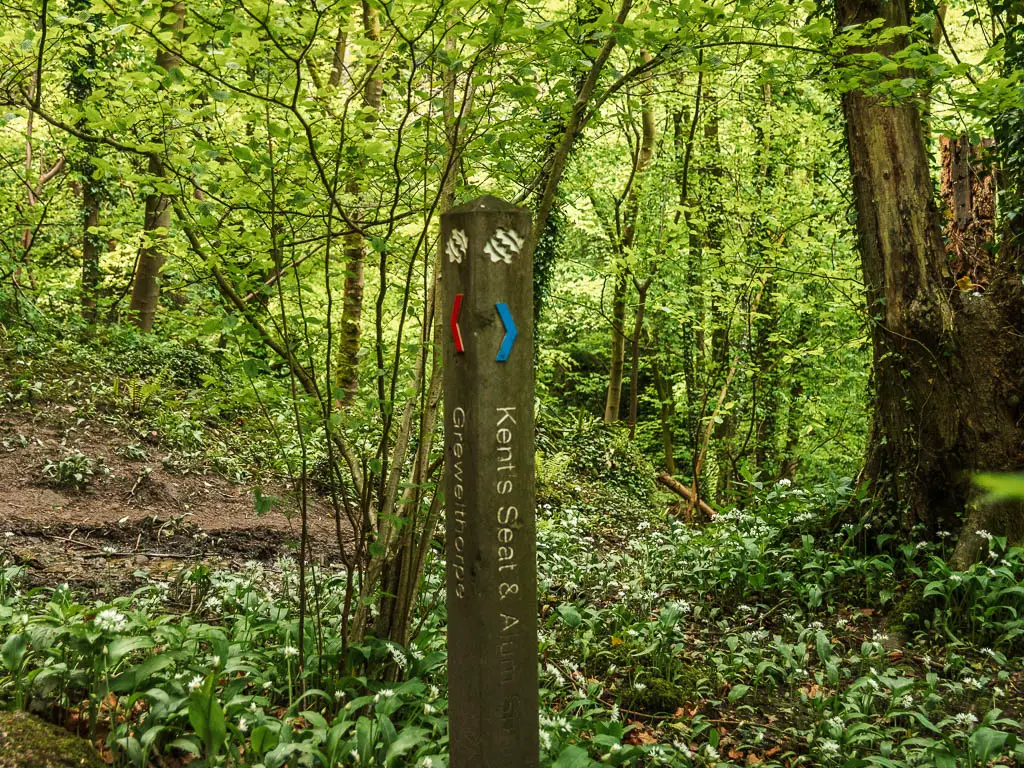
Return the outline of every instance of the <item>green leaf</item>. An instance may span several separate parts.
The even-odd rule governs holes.
[[[732,686],[728,694],[728,701],[731,703],[735,702],[744,696],[749,692],[751,686],[740,684]]]
[[[589,756],[585,750],[577,746],[567,746],[562,750],[557,759],[552,765],[552,768],[589,768],[596,763]]]
[[[110,681],[109,687],[112,692],[119,693],[134,691],[146,684],[153,675],[173,663],[174,659],[171,654],[158,654],[147,659],[139,664],[133,666]]]
[[[187,737],[181,737],[167,744],[164,750],[169,751],[172,749],[179,749],[190,753],[197,756],[201,755],[201,750],[193,738]]]
[[[27,650],[28,644],[28,636],[23,632],[10,636],[4,644],[0,653],[0,657],[5,668],[12,672],[17,672],[20,668],[24,656]]]
[[[207,757],[211,758],[218,755],[226,740],[226,726],[223,710],[216,696],[214,675],[210,675],[200,690],[193,693],[189,700],[188,709],[189,721],[206,748]]]
[[[816,632],[816,650],[820,660],[824,664],[828,663],[832,656],[832,646],[827,634],[820,630]]]
[[[976,484],[988,492],[986,499],[991,501],[1000,500],[1024,500],[1024,474],[977,474],[974,479]]]
[[[974,731],[970,736],[970,743],[975,756],[985,764],[1003,750],[1009,738],[1010,734],[983,726]]]
[[[570,604],[566,604],[558,606],[557,610],[565,624],[571,628],[577,628],[582,622],[582,616],[576,607]]]
[[[426,728],[411,727],[403,730],[399,733],[388,749],[384,760],[385,765],[389,765],[392,760],[403,755],[424,741],[429,732]]]
[[[150,637],[121,637],[113,640],[107,645],[107,662],[112,665],[115,664],[132,651],[151,648],[156,644]]]

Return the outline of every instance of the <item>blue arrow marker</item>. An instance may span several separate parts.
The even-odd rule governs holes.
[[[496,306],[499,315],[506,332],[496,358],[496,361],[501,362],[507,361],[515,341],[518,335],[518,332],[511,313],[507,304],[503,302],[498,302]]]

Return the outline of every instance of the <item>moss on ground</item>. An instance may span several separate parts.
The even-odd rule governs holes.
[[[685,704],[694,702],[707,695],[714,685],[717,676],[714,669],[699,663],[693,663],[674,674],[672,680],[659,677],[649,677],[644,680],[642,687],[630,689],[623,697],[623,706],[630,711],[653,714],[658,713],[672,713]]]
[[[97,752],[87,741],[25,712],[0,712],[0,768],[108,768]]]

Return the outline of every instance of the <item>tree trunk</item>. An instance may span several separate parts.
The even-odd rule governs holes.
[[[759,314],[764,315],[757,320],[753,349],[753,363],[755,367],[756,409],[753,415],[755,423],[755,462],[761,481],[773,480],[776,470],[776,445],[778,406],[778,378],[775,371],[777,360],[771,336],[776,332],[778,321],[775,300],[775,279],[769,274],[766,280]]]
[[[1022,310],[1019,281],[1007,270],[995,269],[992,283],[985,291],[957,289],[941,234],[942,221],[934,198],[920,116],[914,104],[887,104],[863,90],[853,90],[842,97],[857,216],[857,227],[873,342],[874,412],[864,478],[907,533],[917,527],[933,537],[940,529],[955,530],[958,515],[972,497],[970,473],[977,470],[1007,470],[1019,468],[1024,437],[1021,430]],[[907,0],[836,0],[838,28],[884,18],[886,27],[908,24]],[[898,40],[872,48],[852,49],[850,53],[878,52],[888,57],[905,42]],[[1021,520],[1002,516],[1002,530],[988,530],[1016,538]],[[970,519],[965,530],[972,539],[975,520]],[[966,550],[960,561],[971,559]]]
[[[753,348],[755,408],[752,414],[755,440],[755,464],[762,482],[773,479],[776,473],[776,441],[778,406],[778,391],[777,358],[772,337],[778,328],[778,318],[775,299],[775,282],[773,273],[775,240],[769,221],[769,194],[776,173],[771,153],[771,95],[770,84],[763,85],[761,109],[755,114],[755,130],[758,136],[757,205],[750,240],[753,260],[766,275],[756,323]]]
[[[692,118],[687,119],[685,111],[679,110],[673,114],[674,142],[679,207],[674,217],[674,225],[686,221],[687,249],[685,280],[685,295],[688,306],[681,330],[685,395],[684,430],[689,451],[694,494],[699,498],[702,490],[698,475],[698,458],[701,444],[700,433],[701,407],[698,393],[705,365],[704,340],[703,244],[694,212],[696,206],[690,183],[690,171],[697,128],[701,117],[703,89],[703,71],[698,71]],[[698,62],[702,62],[702,51],[698,56]]]
[[[342,392],[340,403],[343,407],[352,404],[358,391],[358,356],[360,344],[360,325],[364,288],[365,244],[363,234],[357,231],[346,234],[344,238],[344,254],[345,274],[343,304],[338,347],[338,366],[336,383]],[[369,139],[376,121],[381,102],[383,84],[379,72],[380,62],[379,53],[376,49],[381,37],[379,11],[364,0],[362,10],[364,34],[374,48],[366,63],[366,80],[363,87],[362,100],[365,109],[363,133],[365,139]],[[357,201],[362,195],[361,168],[357,168],[347,186],[347,192]]]
[[[88,322],[95,322],[97,314],[97,295],[101,278],[100,257],[106,244],[100,235],[94,230],[100,226],[101,182],[93,178],[96,167],[94,161],[99,152],[98,143],[84,140],[72,156],[70,165],[81,191],[82,242],[81,301],[82,317]],[[78,108],[83,109],[93,92],[92,74],[96,69],[98,62],[95,44],[90,33],[83,28],[84,38],[68,57],[68,71],[67,92]],[[84,0],[68,0],[68,13],[73,16],[89,8],[89,3]],[[78,121],[77,126],[84,134],[88,131],[87,122],[84,117]],[[95,15],[89,15],[90,24],[97,24],[101,20]]]
[[[660,362],[656,357],[652,364],[654,382],[660,403],[660,421],[665,470],[670,475],[674,475],[676,471],[676,465],[674,451],[673,422],[675,407],[672,387],[663,374]]]
[[[638,300],[631,343],[631,365],[628,422],[630,439],[634,438],[638,415],[639,363],[640,355],[640,344],[646,307],[647,293],[652,279],[649,278],[642,283],[635,283],[638,296]]]
[[[634,245],[638,218],[640,197],[644,177],[653,159],[656,136],[656,129],[651,94],[645,84],[641,105],[641,140],[635,157],[633,169],[623,208],[622,234],[617,249],[617,257],[615,267],[615,285],[612,308],[611,358],[604,418],[606,424],[619,421],[625,350],[625,304],[628,287],[627,278],[629,271],[626,261]],[[650,62],[651,58],[647,52],[641,52],[645,62]]]
[[[624,266],[617,265],[616,270],[612,303],[611,332],[611,349],[609,375],[604,418],[605,423],[616,423],[619,418],[624,367],[625,331],[626,295],[628,284]]]
[[[98,293],[101,279],[100,259],[105,243],[101,235],[93,230],[100,226],[100,199],[97,181],[91,178],[91,174],[84,174],[81,181],[82,189],[83,240],[82,253],[82,291],[81,302],[83,318],[88,322],[95,322],[97,315]]]
[[[707,182],[703,210],[705,225],[702,247],[704,260],[717,259],[719,269],[724,269],[723,237],[724,221],[723,176],[717,98],[713,88],[709,88],[705,96],[706,112],[704,135],[708,156],[706,172]],[[729,315],[723,310],[721,297],[716,293],[712,298],[710,310],[711,340],[711,360],[714,376],[722,376],[727,381],[730,369],[731,353]],[[734,420],[731,412],[727,410],[718,416],[719,420],[714,426],[712,435],[714,439],[717,475],[715,479],[716,499],[721,504],[730,487],[731,473],[731,442],[734,431]]]
[[[144,241],[140,250],[129,309],[134,323],[145,332],[153,328],[159,297],[159,274],[165,261],[167,238],[171,220],[172,199],[161,188],[165,183],[165,165],[159,154],[155,152],[149,156],[148,173],[156,189],[148,195],[145,202]],[[166,7],[174,17],[172,23],[166,24],[161,20],[161,29],[176,34],[182,30],[184,25],[185,7],[183,0],[177,0]],[[156,66],[168,77],[181,64],[177,53],[162,48],[156,56]]]

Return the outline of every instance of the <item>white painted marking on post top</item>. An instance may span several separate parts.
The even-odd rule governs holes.
[[[506,265],[511,263],[513,256],[518,255],[524,242],[523,238],[515,231],[499,227],[483,249],[484,255],[489,257],[492,263],[504,262]]]
[[[446,246],[446,251],[450,262],[461,263],[467,251],[468,245],[468,238],[464,230],[458,229],[453,229]]]

